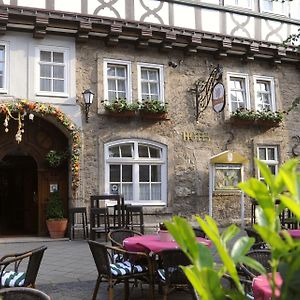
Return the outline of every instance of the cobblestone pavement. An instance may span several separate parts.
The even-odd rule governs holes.
[[[6,254],[11,253],[20,252],[44,245],[48,247],[44,255],[41,265],[36,283],[38,288],[48,294],[52,300],[85,300],[92,299],[93,292],[97,276],[95,264],[86,241],[82,240],[74,240],[72,241],[66,240],[64,241],[51,241],[47,242],[43,241],[39,242],[0,243],[0,257]],[[145,284],[134,288],[130,290],[130,299],[141,300],[148,299],[148,285]],[[169,296],[169,300],[192,299],[191,295],[185,292],[176,292]],[[118,300],[123,298],[123,285],[119,284],[114,289],[114,299]],[[107,294],[107,286],[104,282],[99,290],[97,299],[108,299]],[[163,296],[158,293],[157,287],[156,292],[155,299],[161,300]]]

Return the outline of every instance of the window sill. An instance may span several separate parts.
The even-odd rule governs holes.
[[[53,93],[41,92],[37,92],[36,95],[38,97],[42,96],[43,97],[61,98],[69,98],[69,94],[63,93]]]

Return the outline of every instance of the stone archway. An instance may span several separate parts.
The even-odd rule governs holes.
[[[5,168],[8,168],[12,178],[18,179],[18,182],[8,178],[2,178],[7,184],[10,179],[10,186],[5,186],[6,192],[0,193],[0,202],[6,214],[12,217],[15,213],[20,221],[15,224],[11,223],[11,228],[0,224],[0,235],[21,234],[46,235],[45,210],[47,201],[50,191],[51,185],[57,185],[65,206],[66,212],[68,207],[69,183],[69,165],[67,161],[58,168],[54,169],[49,167],[45,160],[46,153],[50,150],[64,151],[69,149],[69,139],[54,124],[41,117],[35,116],[34,121],[24,120],[24,131],[21,143],[17,143],[15,137],[17,126],[17,122],[10,122],[8,133],[0,129],[0,175],[2,169],[5,173]],[[16,204],[14,206],[6,205],[7,200]],[[4,123],[4,117],[0,115],[0,124]],[[28,224],[29,218],[32,218],[33,222]],[[15,193],[10,190],[15,186]]]

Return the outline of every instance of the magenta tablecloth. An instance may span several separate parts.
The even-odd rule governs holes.
[[[272,292],[271,286],[270,286],[266,276],[261,275],[254,278],[253,283],[253,289],[254,299],[257,300],[271,300]],[[276,287],[275,293],[276,299],[279,299],[280,295],[280,290],[282,283],[282,279],[279,273],[276,273],[276,283],[277,289]]]
[[[178,244],[174,241],[170,241],[166,242],[159,239],[158,235],[143,235],[141,236],[136,236],[127,238],[123,241],[123,245],[126,250],[129,251],[138,251],[143,252],[147,251],[155,253],[158,253],[166,249],[174,249],[179,248]],[[207,239],[203,238],[197,237],[198,242],[208,246],[209,248],[211,245],[211,241]]]
[[[300,239],[300,229],[291,229],[289,230],[288,231],[288,232],[292,238],[299,239]]]

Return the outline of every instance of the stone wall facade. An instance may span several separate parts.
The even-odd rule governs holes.
[[[245,127],[235,126],[229,123],[229,112],[227,103],[223,112],[215,114],[210,103],[208,107],[200,116],[198,124],[195,118],[194,97],[189,91],[196,79],[207,79],[212,66],[219,64],[223,67],[223,80],[228,100],[227,83],[227,72],[248,74],[250,82],[250,102],[254,108],[253,74],[273,77],[275,82],[276,105],[278,110],[286,110],[300,93],[300,71],[295,65],[284,63],[275,65],[263,60],[254,60],[246,63],[238,57],[229,56],[216,60],[212,54],[199,53],[192,55],[186,55],[181,51],[161,52],[156,47],[139,50],[129,43],[120,43],[114,47],[106,46],[104,42],[91,40],[84,44],[77,44],[76,55],[77,99],[81,98],[81,92],[89,87],[95,92],[96,103],[91,107],[89,122],[83,125],[83,150],[80,193],[87,203],[90,195],[105,192],[104,163],[104,143],[126,138],[133,139],[140,138],[164,144],[167,148],[167,206],[145,207],[147,213],[157,215],[165,215],[180,214],[189,217],[195,214],[203,215],[208,213],[209,178],[209,161],[211,157],[229,149],[239,153],[249,160],[244,166],[244,179],[257,175],[253,157],[256,156],[256,146],[262,144],[279,146],[279,162],[281,163],[292,157],[293,136],[299,134],[299,109],[295,109],[290,112],[279,127],[264,128],[251,126]],[[103,74],[103,59],[117,59],[131,62],[132,82],[132,100],[138,99],[137,63],[139,62],[164,65],[164,99],[168,105],[168,121],[146,121],[139,118],[127,119],[110,118],[105,114],[102,101],[104,97]],[[213,195],[214,217],[221,223],[227,223],[239,219],[240,213],[237,194],[219,193]],[[183,132],[192,133],[205,133],[210,139],[185,141],[183,137]],[[250,217],[249,199],[246,199],[246,217]],[[168,65],[171,60],[179,65],[175,69]]]

